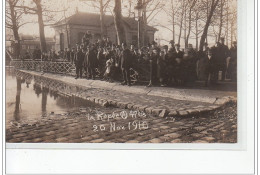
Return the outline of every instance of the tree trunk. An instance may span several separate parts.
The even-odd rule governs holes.
[[[205,42],[206,37],[207,37],[209,25],[210,25],[211,21],[213,15],[217,5],[219,1],[220,0],[212,0],[211,8],[209,13],[209,17],[208,15],[207,20],[204,28],[203,33],[201,37],[200,44],[200,50],[203,50],[203,46]]]
[[[100,0],[100,19],[101,33],[101,37],[104,37],[106,35],[104,27],[105,26],[104,23],[104,9],[103,0]]]
[[[13,50],[14,48],[14,53],[13,53],[15,58],[19,58],[20,52],[20,40],[18,30],[19,29],[17,24],[14,6],[12,3],[13,2],[9,0],[8,3],[9,3],[10,11],[11,18],[12,24],[12,29],[14,37],[14,45]]]
[[[41,0],[34,0],[35,3],[37,7],[38,22],[39,26],[40,43],[41,49],[42,52],[47,52],[47,47],[45,38],[44,25],[42,11]]]
[[[178,44],[180,44],[181,37],[182,33],[183,22],[184,8],[184,0],[182,0],[182,8],[181,19],[180,24],[181,22],[180,27],[179,36],[178,40]]]
[[[172,10],[172,35],[173,35],[172,39],[175,44],[175,18],[174,5],[173,0],[171,0]]]
[[[195,30],[196,44],[196,49],[198,52],[198,34],[199,36],[198,27],[198,18],[199,20],[198,11],[196,14],[196,19],[195,23],[196,21],[195,26],[196,30],[195,28],[196,32]]]
[[[125,32],[122,19],[122,15],[121,0],[115,0],[114,15],[114,19],[115,27],[117,35],[117,44],[119,45],[123,43],[124,42],[126,42],[126,39]]]
[[[192,9],[192,7],[191,5],[189,12],[189,20],[188,33],[186,37],[185,44],[185,46],[188,46],[189,40],[191,29],[191,17],[192,13],[191,15],[192,11],[191,13]]]
[[[220,39],[222,33],[223,19],[223,8],[224,2],[223,1],[225,0],[219,0],[221,1],[220,6],[220,23],[219,27],[218,40],[219,43]]]
[[[146,46],[148,44],[147,37],[148,37],[147,34],[147,27],[146,29],[147,23],[147,18],[146,9],[146,5],[143,9],[143,20],[141,21],[143,21],[142,25],[143,23],[142,28],[143,32],[142,39],[143,37],[141,45]],[[143,3],[146,3],[146,0],[143,0]]]
[[[187,18],[186,20],[187,17],[186,6],[185,4],[184,13],[184,41],[185,47],[186,49],[188,45],[187,45],[186,41],[187,27]]]
[[[206,1],[207,9],[207,19],[209,15],[209,0]],[[208,36],[206,36],[206,41],[208,44]]]
[[[227,25],[226,27],[227,29],[226,40],[226,44],[228,47],[229,43],[229,12],[228,7],[229,9],[228,0],[227,1],[227,12],[226,14],[227,22],[226,26]]]

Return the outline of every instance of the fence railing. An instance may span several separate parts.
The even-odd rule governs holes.
[[[12,66],[16,69],[23,70],[29,70],[41,72],[52,73],[76,76],[76,68],[74,64],[70,62],[62,61],[51,62],[51,61],[31,60],[12,60],[10,64]],[[133,69],[130,70],[130,77],[133,83],[134,82],[145,82],[149,80],[149,68],[147,64],[139,64],[138,66]],[[96,76],[100,76],[100,72],[96,71]]]
[[[14,66],[15,69],[27,70],[31,70],[41,72],[45,72],[62,74],[71,75],[75,75],[75,69],[76,69],[74,64],[70,62],[63,62],[65,61],[59,62],[44,61],[38,60],[12,60],[11,62],[11,66]]]

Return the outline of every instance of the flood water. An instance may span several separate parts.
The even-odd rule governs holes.
[[[67,97],[59,94],[58,90],[51,90],[51,88],[47,86],[43,86],[43,83],[38,81],[35,77],[28,74],[20,74],[15,71],[11,69],[7,69],[6,72],[6,127],[8,127],[15,123],[27,123],[31,121],[36,121],[50,116],[59,114],[62,115],[68,112],[74,111],[84,107],[95,107],[96,105],[88,101],[75,97]],[[56,82],[52,82],[52,87]]]

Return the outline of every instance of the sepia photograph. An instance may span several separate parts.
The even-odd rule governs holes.
[[[234,144],[238,143],[237,121],[237,48],[238,42],[237,21],[237,0],[5,0],[5,66],[5,135],[6,143],[142,143],[149,144],[204,143],[208,144],[217,143],[225,143]]]

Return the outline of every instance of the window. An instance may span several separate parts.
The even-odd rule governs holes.
[[[64,33],[60,33],[60,50],[64,50]]]

